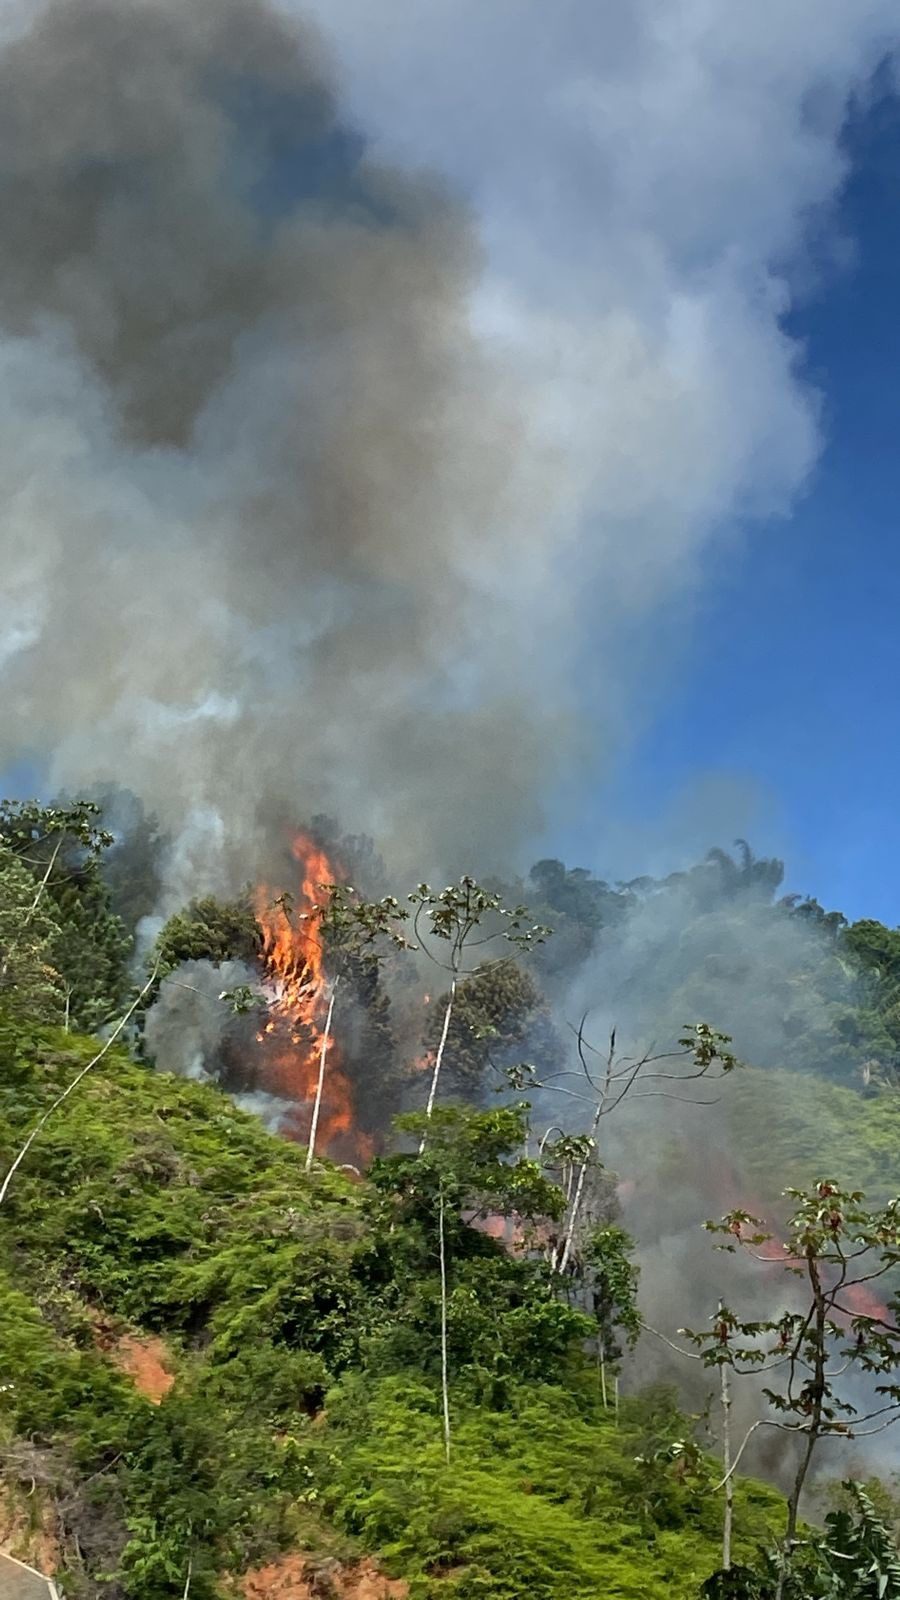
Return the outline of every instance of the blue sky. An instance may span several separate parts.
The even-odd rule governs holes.
[[[700,845],[706,813],[713,828],[748,827],[754,848],[787,856],[789,885],[855,917],[868,915],[900,923],[900,561],[897,538],[900,509],[900,316],[900,101],[886,97],[850,123],[845,137],[853,168],[828,227],[853,242],[853,258],[840,273],[832,266],[790,315],[786,327],[805,347],[805,372],[823,390],[825,449],[808,491],[789,518],[755,528],[720,562],[718,578],[701,603],[701,621],[672,691],[656,702],[656,713],[613,789],[613,807],[652,834],[699,794],[691,840]],[[602,870],[588,826],[573,830],[572,844]]]

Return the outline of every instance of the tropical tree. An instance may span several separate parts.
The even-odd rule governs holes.
[[[802,1547],[784,1581],[784,1600],[900,1600],[900,1554],[893,1536],[885,1524],[863,1484],[849,1480],[842,1485],[844,1504],[828,1513],[821,1532]],[[778,1588],[780,1564],[778,1553],[766,1553],[759,1568],[735,1565],[712,1575],[701,1588],[701,1600],[772,1600]]]
[[[527,1053],[544,1074],[562,1066],[562,1043],[552,1021],[546,1002],[530,974],[516,960],[506,957],[484,963],[459,981],[445,1042],[442,1071],[445,1084],[467,1099],[479,1098],[492,1078],[503,1080],[505,1069]],[[427,1059],[434,1062],[440,1042],[447,997],[432,1011],[423,1041]]]
[[[721,1302],[708,1331],[683,1330],[707,1366],[742,1373],[779,1374],[761,1390],[772,1413],[751,1425],[728,1471],[735,1472],[750,1438],[761,1426],[776,1429],[796,1441],[798,1457],[787,1499],[786,1525],[779,1555],[774,1600],[785,1600],[799,1547],[798,1528],[800,1501],[820,1442],[827,1438],[855,1439],[883,1431],[900,1420],[900,1385],[895,1375],[900,1362],[900,1330],[887,1308],[876,1304],[871,1286],[900,1264],[900,1200],[872,1212],[865,1207],[863,1194],[823,1180],[805,1190],[787,1189],[793,1208],[784,1242],[759,1219],[742,1210],[734,1210],[718,1222],[706,1224],[709,1231],[724,1238],[723,1250],[744,1252],[767,1264],[780,1264],[803,1285],[801,1309],[785,1311],[774,1318],[743,1320]],[[852,1379],[868,1375],[872,1403],[861,1407]]]
[[[414,1136],[428,1130],[425,1148],[376,1160],[369,1177],[379,1201],[377,1223],[382,1242],[378,1268],[384,1271],[384,1252],[392,1261],[391,1279],[407,1285],[406,1295],[391,1317],[392,1337],[424,1320],[427,1335],[428,1278],[437,1270],[438,1283],[440,1371],[445,1452],[449,1462],[451,1445],[450,1382],[454,1344],[457,1362],[497,1383],[511,1372],[521,1379],[545,1374],[592,1331],[590,1319],[551,1296],[552,1281],[535,1247],[547,1225],[560,1216],[565,1199],[537,1161],[520,1156],[528,1133],[528,1104],[521,1103],[479,1112],[456,1106],[434,1106],[431,1117],[420,1111],[397,1118],[398,1130]],[[518,1251],[507,1251],[481,1229],[491,1219],[509,1221],[518,1239]]]
[[[63,1019],[65,999],[62,980],[54,965],[54,950],[60,931],[46,899],[40,898],[35,905],[35,881],[29,869],[5,848],[0,854],[0,1009],[18,1020],[29,1018],[42,1022],[59,1022]]]
[[[708,852],[706,859],[708,865],[717,869],[720,892],[729,898],[748,893],[753,893],[769,900],[784,881],[784,862],[775,858],[756,857],[747,840],[737,839],[734,844],[737,851],[736,859],[720,848],[714,848]]]
[[[161,976],[172,972],[185,962],[204,960],[218,966],[233,959],[253,963],[262,951],[262,936],[248,893],[231,900],[222,900],[212,897],[191,900],[186,907],[169,917],[159,934],[155,952]]]
[[[606,1377],[608,1364],[618,1362],[627,1348],[633,1348],[640,1333],[641,1325],[637,1302],[639,1269],[633,1259],[635,1244],[629,1234],[618,1225],[611,1223],[592,1229],[585,1241],[582,1273],[590,1311],[596,1323],[597,1352],[601,1378],[601,1389],[604,1406],[608,1402]]]
[[[459,985],[467,957],[474,952],[503,941],[523,951],[543,942],[551,930],[543,925],[530,923],[527,908],[523,905],[506,906],[501,893],[488,891],[467,874],[458,883],[435,892],[424,882],[407,898],[413,907],[412,922],[416,948],[450,978],[449,990],[442,998],[441,1029],[433,1056],[425,1116],[427,1124],[432,1116]],[[425,1149],[427,1127],[422,1128],[420,1153]],[[484,966],[483,958],[478,958],[478,965]]]

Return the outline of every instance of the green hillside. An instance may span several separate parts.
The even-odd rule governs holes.
[[[832,1179],[884,1206],[900,1188],[898,934],[780,898],[781,863],[717,851],[689,872],[612,887],[554,860],[538,863],[523,883],[458,884],[394,899],[366,841],[339,839],[321,818],[303,846],[342,863],[341,883],[312,890],[290,852],[283,894],[190,901],[163,926],[148,962],[133,960],[139,921],[150,909],[162,845],[150,823],[114,839],[95,804],[0,806],[0,1546],[57,1574],[67,1600],[402,1600],[626,1600],[771,1600],[779,1585],[763,1554],[788,1534],[783,1600],[896,1600],[900,1567],[889,1531],[858,1497],[827,1534],[794,1545],[775,1491],[734,1473],[733,1573],[723,1578],[721,1370],[745,1371],[790,1349],[795,1384],[776,1390],[767,1423],[817,1438],[845,1427],[839,1351],[867,1394],[877,1378],[900,1405],[898,1337],[885,1322],[830,1323],[824,1301],[817,1347],[809,1319],[708,1323],[719,1294],[716,1264],[688,1271],[679,1250],[703,1219],[736,1204],[772,1213],[785,1186]],[[720,1109],[633,1117],[622,1176],[635,1192],[646,1273],[680,1271],[707,1360],[699,1404],[716,1395],[711,1415],[683,1416],[673,1393],[621,1383],[626,1352],[642,1334],[634,1243],[621,1226],[616,1175],[605,1167],[606,1123],[623,1089],[694,1097]],[[900,1258],[900,1227],[828,1187],[812,1191],[794,1259],[820,1259],[827,1294],[843,1239],[874,1254],[880,1293],[889,1294]],[[625,1046],[568,1030],[572,1008],[601,992],[606,1013],[628,1020]],[[324,1095],[314,1150],[273,1134],[234,1101],[243,1095],[306,1140],[316,1074]],[[794,1512],[805,1482],[791,1477],[791,1442],[769,1432]],[[773,1298],[740,1279],[742,1313],[766,1319]]]
[[[41,1505],[55,1508],[67,1589],[147,1597],[181,1593],[189,1560],[193,1593],[213,1593],[222,1580],[294,1547],[344,1555],[370,1551],[420,1597],[689,1597],[717,1563],[721,1509],[704,1462],[666,1449],[689,1430],[666,1395],[623,1401],[619,1418],[602,1406],[597,1378],[572,1329],[549,1322],[520,1263],[470,1228],[473,1250],[451,1272],[451,1311],[465,1355],[452,1378],[453,1456],[443,1462],[434,1319],[436,1273],[422,1270],[421,1228],[414,1218],[388,1232],[381,1195],[323,1166],[307,1177],[299,1149],[270,1136],[215,1089],[176,1081],[111,1052],[49,1123],[12,1185],[0,1218],[3,1270],[0,1333],[7,1477],[22,1497],[34,1480]],[[0,1156],[5,1167],[26,1129],[90,1056],[93,1041],[7,1026],[0,1035]],[[111,1357],[96,1350],[98,1312],[106,1325],[163,1339],[175,1381],[160,1405],[151,1404]],[[738,1497],[737,1544],[748,1552],[777,1525],[778,1499],[766,1489],[742,1483]]]

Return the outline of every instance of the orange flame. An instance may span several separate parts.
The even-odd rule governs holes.
[[[303,1142],[308,1141],[330,994],[316,910],[328,902],[327,886],[337,881],[340,874],[322,847],[302,831],[293,839],[292,853],[301,870],[300,886],[289,908],[265,884],[257,889],[255,910],[263,935],[263,957],[269,1001],[268,1018],[257,1039],[264,1047],[263,1080],[268,1091],[296,1103],[297,1109],[281,1128],[288,1137]],[[328,1039],[317,1147],[337,1159],[368,1154],[366,1139],[354,1134],[351,1086],[341,1067],[341,1052],[333,1034]]]

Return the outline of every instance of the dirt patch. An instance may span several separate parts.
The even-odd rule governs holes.
[[[149,1337],[140,1338],[132,1335],[122,1335],[110,1352],[113,1361],[131,1378],[139,1392],[157,1406],[173,1386],[175,1377],[165,1364],[170,1359],[168,1350],[160,1339]]]
[[[49,1576],[54,1576],[60,1565],[60,1549],[51,1508],[38,1506],[30,1495],[25,1499],[11,1488],[1,1488],[0,1493],[0,1551]]]
[[[175,1383],[171,1355],[165,1343],[157,1337],[123,1332],[99,1313],[92,1317],[94,1324],[94,1340],[97,1348],[106,1355],[131,1379],[138,1391],[152,1403],[158,1405]]]
[[[376,1564],[368,1559],[349,1564],[332,1559],[322,1560],[307,1554],[291,1553],[270,1564],[247,1573],[240,1582],[239,1590],[244,1600],[407,1600],[409,1586],[402,1580],[391,1580],[378,1571]]]

